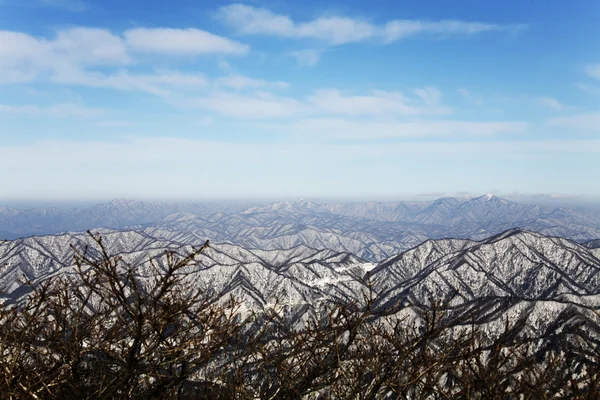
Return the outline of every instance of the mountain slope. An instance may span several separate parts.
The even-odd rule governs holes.
[[[600,260],[585,247],[568,240],[516,229],[479,241],[449,239],[428,241],[380,264],[366,276],[366,280],[371,280],[381,295],[379,301],[380,307],[387,308],[403,304],[408,307],[425,306],[437,301],[447,301],[454,315],[463,315],[477,309],[470,323],[484,324],[488,330],[502,332],[506,320],[522,325],[520,329],[524,335],[538,335],[582,323],[593,331],[600,327],[599,313],[600,305]]]
[[[312,305],[323,299],[347,298],[363,288],[361,278],[366,271],[364,261],[347,253],[338,253],[331,250],[317,250],[302,245],[285,250],[269,251],[244,249],[234,244],[211,244],[209,249],[199,256],[195,264],[187,268],[188,279],[203,289],[215,291],[221,298],[227,298],[231,295],[244,302],[245,308],[258,309],[277,304],[284,306],[297,305]],[[73,250],[71,246],[81,249],[92,244],[91,238],[85,232],[37,237],[31,237],[0,243],[0,287],[5,297],[15,297],[24,293],[22,283],[26,279],[34,283],[56,274],[73,272]],[[192,250],[191,245],[202,245],[203,240],[190,241],[186,244],[170,238],[150,236],[147,232],[101,230],[102,240],[109,254],[120,256],[127,263],[136,266],[142,275],[150,270],[148,260],[152,259],[159,265],[165,262],[164,252],[171,250],[184,255]]]
[[[549,237],[536,233],[514,229],[479,242],[467,240],[430,240],[417,247],[385,261],[368,274],[370,279],[383,282],[390,287],[387,291],[387,296],[409,294],[422,303],[430,296],[440,298],[455,294],[466,301],[486,297],[515,297],[533,300],[540,300],[568,295],[586,296],[600,293],[600,260],[583,246],[562,238]]]

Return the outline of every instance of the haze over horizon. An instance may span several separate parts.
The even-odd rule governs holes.
[[[46,199],[42,198],[25,200],[11,200],[0,197],[0,208],[6,207],[23,211],[28,210],[57,209],[65,210],[72,209],[86,209],[101,205],[119,206],[118,202],[124,202],[131,206],[138,204],[171,204],[176,205],[209,204],[232,205],[273,205],[285,202],[292,204],[306,201],[323,204],[366,204],[370,203],[393,204],[407,202],[417,202],[432,203],[447,198],[453,198],[465,200],[477,200],[485,197],[496,198],[518,204],[538,205],[553,208],[565,208],[595,211],[600,211],[600,199],[588,196],[567,196],[540,194],[529,195],[517,193],[498,193],[472,194],[464,192],[456,192],[454,193],[434,193],[402,194],[386,197],[302,197],[269,197],[193,198],[172,198],[156,197],[142,198],[128,197],[77,199]]]
[[[244,3],[217,1],[182,1],[0,0],[0,170],[2,174],[1,201],[105,200],[117,197],[138,199],[327,198],[378,199],[433,198],[464,191],[476,196],[489,192],[517,200],[594,203],[600,198],[597,176],[600,164],[600,2],[589,0],[575,2],[517,1],[438,1],[316,2],[253,1]]]

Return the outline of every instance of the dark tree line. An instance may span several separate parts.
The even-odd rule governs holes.
[[[17,303],[7,302],[0,306],[0,398],[13,399],[356,399],[600,399],[600,353],[597,340],[584,326],[557,333],[550,337],[527,340],[516,334],[519,327],[507,320],[502,334],[491,335],[472,323],[476,311],[456,316],[443,302],[433,301],[423,311],[418,323],[410,322],[399,313],[375,309],[377,295],[371,290],[353,303],[327,303],[317,308],[317,313],[300,324],[292,324],[275,309],[257,313],[241,313],[236,299],[224,301],[209,290],[201,290],[188,279],[187,271],[208,243],[186,255],[172,251],[140,268],[108,253],[100,236],[94,236],[95,247],[75,250],[75,267],[72,272],[59,275],[32,286],[32,292]]]

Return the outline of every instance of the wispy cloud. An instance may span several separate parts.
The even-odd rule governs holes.
[[[549,121],[551,125],[574,130],[578,131],[589,132],[600,132],[600,111],[595,113],[586,113],[573,115],[569,116],[559,117],[553,118]]]
[[[438,107],[442,97],[442,93],[437,89],[433,87],[426,87],[424,88],[417,88],[413,90],[414,94],[423,101],[426,105],[432,107]]]
[[[41,117],[68,118],[66,117],[89,118],[99,117],[107,114],[106,110],[95,108],[84,107],[83,105],[67,103],[69,104],[58,104],[45,107],[34,105],[10,105],[0,104],[0,114],[12,116]]]
[[[449,194],[446,192],[428,192],[424,193],[420,193],[416,195],[418,196],[423,197],[432,197],[437,198],[446,196]]]
[[[104,120],[99,120],[91,122],[89,125],[94,127],[109,128],[126,128],[130,127],[135,126],[135,123],[131,121],[103,119]]]
[[[473,35],[488,32],[496,31],[500,32],[517,33],[525,29],[526,25],[522,24],[506,25],[501,25],[489,23],[458,21],[458,20],[428,21],[399,20],[388,22],[383,28],[383,36],[386,42],[392,42],[421,34],[426,34],[446,36],[455,35]]]
[[[218,78],[214,81],[216,86],[234,89],[246,89],[250,88],[254,89],[268,87],[266,88],[271,88],[282,89],[288,87],[288,83],[281,81],[270,81],[258,79],[251,78],[240,74],[236,74]]]
[[[477,95],[471,91],[465,88],[458,88],[458,93],[469,102],[479,107],[483,106],[483,96]]]
[[[343,118],[308,118],[280,124],[274,124],[265,127],[281,134],[292,134],[298,137],[308,137],[331,140],[376,141],[381,139],[440,138],[457,139],[491,137],[498,135],[518,135],[526,132],[528,128],[528,123],[517,121],[489,121],[485,122],[469,121],[456,121],[450,120],[430,121],[426,120],[409,122],[394,120],[359,120]]]
[[[179,105],[186,107],[196,108],[217,113],[225,116],[246,119],[271,119],[295,117],[308,113],[310,111],[308,107],[300,101],[290,97],[277,96],[266,92],[258,91],[253,93],[247,94],[232,93],[223,91],[217,91],[203,97],[188,98],[179,102]]]
[[[553,97],[538,97],[537,99],[539,103],[545,107],[556,110],[560,110],[565,108],[565,106]]]
[[[155,53],[180,54],[201,54],[210,53],[233,54],[246,54],[250,49],[248,45],[220,36],[201,30],[192,28],[186,29],[158,28],[138,28],[129,30],[124,33],[125,41],[130,48],[136,51]]]
[[[594,64],[586,66],[585,69],[585,73],[592,78],[600,80],[600,63],[596,64]]]
[[[322,50],[314,49],[304,49],[302,50],[294,51],[287,53],[291,56],[295,58],[300,65],[307,66],[313,66],[318,63],[321,56]]]
[[[269,87],[286,87],[276,82],[270,82],[239,76],[232,76],[216,79],[215,84],[217,89],[201,97],[185,97],[175,102],[179,105],[212,111],[225,116],[246,119],[275,119],[314,116],[343,116],[347,118],[357,118],[361,117],[378,118],[409,117],[450,114],[451,110],[441,103],[441,92],[432,87],[415,89],[412,96],[406,96],[399,92],[394,92],[373,90],[367,94],[344,93],[337,89],[322,89],[314,91],[306,97],[299,97],[275,95],[266,91],[257,89]],[[248,92],[232,93],[224,88],[243,89],[254,89]]]
[[[332,45],[337,45],[375,39],[389,43],[420,34],[429,34],[438,36],[461,35],[471,35],[493,31],[517,32],[523,29],[525,25],[501,25],[488,23],[451,20],[433,21],[411,20],[393,20],[380,25],[358,18],[335,16],[322,17],[306,22],[296,22],[288,16],[276,14],[267,9],[255,7],[243,4],[231,4],[220,8],[217,13],[217,18],[240,32],[244,34],[259,34],[295,38],[304,38],[321,40]]]
[[[109,88],[117,90],[129,90],[140,91],[160,96],[170,96],[176,88],[178,92],[194,90],[207,86],[207,79],[201,74],[195,74],[183,73],[175,71],[162,71],[151,74],[132,73],[124,71],[109,74],[76,69],[74,70],[58,71],[51,77],[51,82],[66,85],[84,86],[102,88]]]
[[[511,197],[531,197],[535,199],[561,200],[570,200],[584,197],[581,195],[568,194],[560,193],[537,193],[529,195],[525,194],[517,194]]]
[[[308,103],[321,112],[354,116],[372,116],[405,115],[447,114],[451,111],[440,104],[441,94],[437,89],[432,88],[414,89],[416,98],[409,98],[398,92],[374,91],[366,95],[345,95],[338,90],[334,89],[319,90],[308,97]]]
[[[576,87],[587,94],[594,96],[596,96],[600,95],[600,86],[596,85],[591,85],[587,83],[580,83],[582,82],[574,84]]]

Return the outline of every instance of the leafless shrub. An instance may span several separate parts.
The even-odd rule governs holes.
[[[52,278],[33,288],[33,293],[20,303],[2,308],[0,316],[1,328],[0,346],[2,377],[0,392],[8,398],[163,398],[176,395],[184,390],[184,383],[191,377],[201,376],[204,368],[228,347],[230,339],[238,333],[240,326],[236,321],[236,303],[222,304],[186,283],[183,271],[207,247],[208,243],[186,255],[168,252],[162,265],[155,261],[150,263],[150,276],[141,276],[134,266],[128,265],[120,258],[108,254],[100,236],[93,236],[95,248],[75,249],[75,274]]]
[[[474,322],[478,310],[458,314],[444,301],[432,300],[428,306],[415,308],[420,318],[406,318],[400,307],[383,311],[377,307],[378,296],[371,287],[358,300],[350,302],[332,302],[315,305],[315,315],[299,325],[272,309],[241,316],[236,300],[224,301],[208,291],[199,290],[186,273],[209,243],[185,255],[172,251],[150,261],[142,268],[128,264],[121,258],[108,254],[100,236],[93,236],[94,247],[75,250],[75,271],[48,279],[32,287],[32,292],[17,303],[0,305],[0,398],[67,399],[158,398],[231,399],[535,399],[599,398],[599,356],[597,334],[582,325],[544,337],[525,338],[517,334],[519,324],[507,320],[501,334],[493,335]]]

